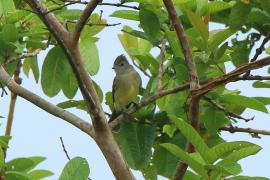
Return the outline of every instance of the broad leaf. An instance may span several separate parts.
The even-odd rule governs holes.
[[[201,17],[202,16],[200,16],[196,14],[191,11],[190,10],[187,14],[188,17],[190,21],[193,26],[201,35],[205,40],[208,40],[209,34],[207,25],[204,23]]]
[[[158,18],[155,13],[147,9],[142,8],[139,13],[140,23],[141,26],[144,31],[151,42],[156,43],[160,40],[162,35],[161,34],[160,30],[161,26]]]
[[[155,128],[157,128],[153,125],[144,124],[138,123],[126,122],[122,124],[119,132],[114,133],[114,136],[127,162],[131,168],[135,169],[139,169],[139,170],[144,168],[148,165],[150,158],[152,154],[152,145],[154,141],[155,137]]]
[[[118,10],[114,12],[109,16],[114,17],[120,18],[124,19],[131,20],[139,21],[139,13],[137,11],[129,10]]]
[[[47,177],[51,176],[54,174],[50,171],[46,170],[34,170],[32,171],[27,174],[28,176],[29,177],[33,180],[37,180]]]
[[[163,147],[179,158],[179,159],[183,161],[192,169],[197,173],[204,177],[207,177],[207,172],[204,168],[204,166],[194,159],[187,153],[183,150],[177,146],[173,144],[167,143],[161,144],[162,148]]]
[[[233,151],[237,150],[254,145],[255,144],[249,143],[251,142],[240,141],[237,141],[233,142],[227,142],[221,143],[215,146],[210,149],[209,154],[211,154],[209,161],[210,163],[214,163],[216,161],[221,158],[223,158],[224,155],[228,155],[228,153],[232,153]]]
[[[98,50],[95,43],[94,39],[90,37],[89,38],[83,37],[85,38],[81,38],[79,44],[80,51],[83,59],[84,64],[85,64],[87,69],[91,76],[97,74],[100,65],[99,60]]]
[[[174,122],[176,126],[187,139],[195,148],[200,154],[207,163],[209,160],[209,155],[208,153],[210,149],[208,147],[200,136],[192,126],[187,123],[183,120],[174,116],[169,116],[172,121]]]
[[[59,178],[59,180],[75,180],[73,179],[80,180],[86,180],[89,175],[90,171],[88,163],[86,160],[86,159],[79,157],[74,157],[76,158],[72,158],[65,166]]]
[[[270,81],[258,81],[254,82],[252,86],[255,88],[270,88]]]

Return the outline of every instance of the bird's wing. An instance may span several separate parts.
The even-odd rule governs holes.
[[[114,105],[115,100],[115,96],[116,86],[116,81],[117,81],[115,77],[113,81],[112,92],[112,100]]]

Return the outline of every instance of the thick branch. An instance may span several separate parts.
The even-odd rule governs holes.
[[[198,96],[193,92],[196,90],[200,87],[196,66],[192,56],[192,52],[189,46],[186,36],[185,36],[183,27],[181,22],[177,15],[176,11],[173,4],[171,0],[163,0],[175,30],[184,55],[188,70],[190,82],[191,98],[188,111],[188,119],[195,130],[200,131],[199,112],[199,108],[200,96]],[[187,168],[187,165],[181,162],[177,168],[176,167],[175,173],[173,177],[174,180],[177,180],[182,179]],[[189,142],[186,149],[188,153],[192,152],[195,150]]]
[[[260,60],[244,65],[241,66],[237,68],[231,72],[224,75],[208,82],[204,84],[198,89],[194,91],[195,94],[199,96],[204,94],[217,87],[225,84],[232,81],[242,74],[243,74],[251,70],[258,69],[268,65],[270,65],[270,56],[269,56]]]
[[[44,110],[53,115],[60,118],[69,123],[73,125],[91,136],[93,136],[91,132],[92,126],[88,123],[71,113],[61,108],[56,106],[45,100],[39,96],[31,92],[17,84],[7,73],[1,65],[0,67],[0,81],[9,88],[12,92],[25,99]]]
[[[190,80],[190,89],[193,90],[198,88],[199,87],[199,83],[196,68],[195,63],[193,59],[191,50],[188,43],[186,36],[185,36],[183,27],[180,20],[177,15],[176,11],[171,0],[163,0],[175,30],[178,38],[178,40],[182,48],[182,49],[185,59],[188,69],[189,76]]]
[[[100,103],[92,81],[82,60],[78,45],[78,41],[81,31],[87,20],[96,6],[97,0],[93,0],[87,5],[80,18],[73,33],[60,34],[56,32],[57,30],[51,24],[60,24],[58,20],[53,16],[48,16],[53,13],[44,13],[43,11],[47,12],[47,8],[44,7],[39,1],[33,0],[27,0],[32,8],[38,13],[42,21],[47,25],[48,29],[52,32],[55,37],[57,41],[61,46],[67,56],[68,59],[76,78],[83,97],[88,108],[89,113],[91,117],[94,130],[94,138],[99,147],[103,153],[113,173],[117,179],[124,180],[134,179],[134,178],[125,161],[122,155],[118,146],[115,141],[107,123],[105,115]]]
[[[73,43],[77,43],[77,42],[79,39],[81,32],[83,29],[83,28],[87,22],[88,18],[90,17],[92,13],[95,9],[97,5],[101,2],[103,1],[101,0],[91,0],[87,5],[83,11],[76,24],[74,30],[72,34],[72,39]]]

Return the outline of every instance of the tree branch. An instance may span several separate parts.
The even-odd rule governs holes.
[[[41,51],[43,50],[41,49],[37,49],[32,52],[27,53],[16,56],[11,57],[7,59],[4,63],[4,65],[5,65],[13,61],[20,60],[25,58],[32,57],[36,55]]]
[[[75,75],[81,92],[89,111],[94,129],[94,139],[101,150],[107,161],[115,177],[120,180],[125,180],[134,179],[134,178],[125,161],[122,155],[118,146],[113,137],[111,130],[110,130],[103,110],[100,103],[92,81],[84,64],[79,50],[78,41],[81,31],[87,20],[95,8],[99,0],[92,0],[86,7],[80,17],[73,32],[74,33],[57,33],[58,29],[53,28],[52,23],[59,26],[60,22],[53,16],[49,13],[43,13],[49,11],[39,1],[35,0],[27,0],[28,4],[38,13],[41,19],[52,33],[55,37],[58,43],[62,48],[66,54],[73,71]]]
[[[7,86],[9,90],[21,97],[32,103],[37,106],[49,113],[64,120],[65,121],[73,125],[84,132],[92,137],[94,137],[93,136],[92,130],[91,132],[92,126],[88,123],[71,113],[61,108],[56,106],[45,100],[39,96],[31,92],[17,84],[7,73],[1,65],[0,67],[0,80],[3,84]]]
[[[199,108],[200,96],[198,96],[193,92],[196,90],[200,88],[199,80],[198,78],[196,66],[192,56],[192,52],[190,48],[186,37],[184,31],[182,24],[180,20],[177,15],[176,11],[173,4],[171,0],[163,0],[165,6],[167,10],[175,30],[184,55],[188,70],[190,82],[191,98],[188,111],[188,119],[191,124],[196,131],[200,131],[199,112]],[[180,162],[179,166],[177,167],[173,176],[173,179],[176,180],[182,179],[184,175],[184,172],[186,172],[187,166],[185,163]],[[193,146],[189,143],[188,143],[186,149],[188,153],[195,151],[194,150]]]
[[[102,6],[107,5],[105,6],[110,6],[121,7],[128,8],[136,10],[139,10],[139,7],[135,6],[132,6],[126,5],[122,3],[99,3],[98,5]]]
[[[269,41],[270,37],[270,31],[269,31],[264,39],[261,44],[260,47],[256,49],[256,52],[252,59],[249,61],[252,62],[256,61],[259,55],[263,52],[265,44]],[[249,71],[243,76],[248,76],[250,75],[250,71]]]
[[[263,130],[259,130],[250,128],[241,128],[233,126],[229,126],[231,127],[223,127],[218,130],[225,131],[229,131],[227,132],[233,133],[238,132],[247,133],[251,134],[252,137],[258,137],[256,138],[260,137],[258,136],[259,134],[264,135],[270,135],[270,131]]]
[[[91,0],[87,5],[80,16],[76,24],[75,25],[74,31],[72,33],[72,39],[73,43],[77,43],[79,39],[81,32],[82,31],[84,26],[87,22],[88,18],[90,17],[92,13],[95,9],[97,5],[101,2],[103,1],[101,0]]]
[[[219,110],[224,112],[226,115],[234,118],[241,119],[247,122],[253,120],[254,118],[255,117],[249,118],[245,118],[233,112],[230,112],[226,111],[226,109],[222,106],[210,98],[206,96],[204,96],[203,99],[204,99]]]
[[[251,70],[258,69],[262,67],[266,66],[270,64],[270,56],[269,56],[260,60],[249,63],[250,64],[243,65],[228,73],[220,77],[214,79],[202,85],[199,89],[195,90],[194,94],[195,93],[198,96],[202,95],[219,86],[225,84],[234,80],[235,79],[242,80],[240,77],[240,79],[237,77]]]
[[[6,136],[10,136],[11,132],[11,130],[13,122],[14,113],[16,100],[17,98],[17,94],[12,92],[10,96],[10,102],[8,115],[7,119],[7,123],[5,133]],[[20,59],[17,63],[16,68],[14,73],[14,77],[13,77],[15,82],[19,85],[22,83],[22,79],[19,77],[20,73],[21,64],[21,60]]]

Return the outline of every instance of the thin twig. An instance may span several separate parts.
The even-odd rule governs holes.
[[[137,68],[146,76],[150,78],[151,78],[151,75],[150,75],[138,65],[136,64],[134,60],[132,60],[132,64]]]
[[[69,2],[69,3],[62,5],[56,8],[52,9],[47,12],[46,12],[45,16],[47,13],[51,13],[55,11],[61,10],[65,7],[66,7],[70,5],[76,4],[78,2]],[[59,5],[59,4],[58,3],[58,5]]]
[[[250,75],[248,76],[244,76],[238,77],[233,80],[234,81],[245,80],[243,81],[248,80],[270,80],[270,76],[264,76],[254,75]]]
[[[265,44],[270,40],[270,32],[268,32],[266,36],[262,42],[259,48],[256,49],[256,52],[253,57],[250,61],[251,62],[252,62],[256,61],[259,55],[263,52]],[[246,72],[244,76],[248,76],[250,75],[250,71]]]
[[[68,160],[72,160],[71,159],[65,147],[65,145],[63,141],[63,139],[64,138],[60,137],[61,144],[64,152]],[[87,179],[90,180],[92,179],[88,177]]]
[[[223,127],[219,129],[222,131],[227,131],[231,133],[240,132],[247,133],[251,134],[252,137],[258,137],[256,138],[260,137],[258,136],[259,134],[264,135],[270,135],[270,131],[262,130],[255,129],[249,128],[241,128],[234,126],[230,126],[228,127]]]
[[[164,68],[163,69],[163,64],[165,60],[165,54],[164,54],[166,46],[166,39],[163,39],[161,45],[160,53],[159,58],[160,60],[159,65],[159,69],[157,79],[157,90],[158,92],[162,90],[162,80]]]
[[[139,7],[135,6],[132,6],[126,5],[122,3],[99,3],[98,5],[102,6],[106,5],[107,6],[112,6],[119,7],[130,8],[135,10],[139,10]]]
[[[106,23],[87,23],[84,25],[91,26],[103,26],[107,27],[121,25],[121,23],[110,23],[112,24]],[[67,20],[67,22],[72,23],[76,23],[76,21]]]
[[[245,118],[233,112],[229,112],[221,105],[217,103],[217,102],[206,96],[203,96],[203,100],[204,99],[219,110],[224,112],[226,115],[234,118],[241,119],[247,122],[253,120],[254,118],[255,117],[249,118]]]
[[[223,85],[232,81],[242,74],[243,74],[251,70],[258,69],[268,65],[270,65],[270,56],[269,56],[257,61],[256,61],[243,65],[228,73],[220,77],[214,79],[202,85],[201,86],[199,89],[194,90],[194,93],[198,95],[199,96],[204,94],[221,85]]]
[[[64,152],[68,160],[72,160],[71,159],[65,147],[62,137],[60,137],[61,144]]]
[[[7,59],[4,63],[4,65],[6,65],[10,63],[11,62],[23,59],[30,57],[36,56],[41,50],[42,52],[42,49],[38,48],[40,49],[37,49],[32,52],[25,53],[17,56],[13,56]]]
[[[1,84],[3,83],[0,83],[0,86],[2,90],[1,95],[2,98],[3,96],[8,94],[6,90],[5,91],[5,87]]]

